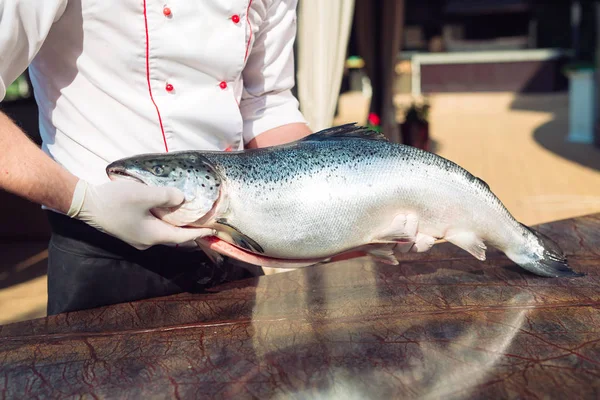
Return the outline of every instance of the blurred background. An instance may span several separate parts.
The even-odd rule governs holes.
[[[598,71],[600,7],[597,1],[480,0],[299,0],[296,48],[297,82],[295,92],[313,131],[348,122],[365,124],[382,131],[390,140],[429,150],[454,161],[485,181],[519,221],[531,225],[593,213],[600,212],[600,131],[598,121]],[[0,324],[46,316],[46,268],[49,227],[39,206],[0,191],[0,255]],[[39,144],[37,109],[27,72],[8,88],[8,93],[0,108],[18,122],[31,138]]]

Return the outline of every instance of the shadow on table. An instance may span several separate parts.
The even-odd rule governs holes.
[[[0,249],[2,260],[0,263],[0,289],[4,289],[16,285],[29,281],[44,275],[47,273],[47,242],[43,241],[27,242],[20,241],[16,242],[0,242]]]
[[[325,272],[304,275],[305,292],[295,291],[293,303],[282,299],[276,303],[262,297],[260,293],[273,293],[274,286],[267,279],[259,282],[252,320],[253,332],[250,338],[255,359],[226,391],[236,393],[246,390],[250,393],[261,393],[266,382],[277,382],[275,390],[283,396],[319,398],[394,398],[400,393],[411,393],[421,398],[438,398],[458,393],[467,396],[494,374],[497,363],[502,359],[526,320],[531,309],[518,308],[487,318],[475,313],[453,312],[451,304],[456,302],[456,286],[441,287],[439,304],[433,304],[419,295],[418,282],[401,289],[389,266],[366,266],[373,275],[369,278],[363,269],[357,276],[350,271],[345,282],[340,281],[339,271],[330,276]],[[535,297],[530,292],[518,290],[504,300],[509,304],[530,304]],[[436,274],[436,268],[415,274],[400,267],[397,274],[405,279],[426,279],[423,275]],[[404,291],[409,302],[414,304],[423,300],[421,311],[411,312],[398,293]],[[345,287],[342,293],[336,286]]]
[[[525,111],[543,112],[552,114],[552,119],[536,128],[533,134],[533,138],[539,145],[552,153],[557,155],[565,159],[591,169],[600,170],[600,148],[591,144],[572,143],[567,141],[569,129],[569,120],[568,97],[564,94],[548,94],[544,95],[521,95],[517,96],[511,105],[511,109]]]

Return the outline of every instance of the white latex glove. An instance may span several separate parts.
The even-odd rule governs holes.
[[[118,180],[98,185],[92,185],[80,179],[76,187],[71,205],[67,215],[83,221],[97,229],[120,239],[141,251],[157,244],[172,245],[177,245],[192,241],[197,238],[215,234],[214,229],[202,228],[185,228],[173,226],[155,217],[150,210],[154,208],[171,207],[180,205],[184,200],[184,194],[176,188],[155,187],[146,185],[138,182],[125,180]]]

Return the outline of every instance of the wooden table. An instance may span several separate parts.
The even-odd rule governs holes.
[[[583,278],[565,279],[540,278],[520,269],[499,253],[490,250],[487,262],[482,263],[450,244],[440,244],[427,253],[410,255],[400,266],[387,266],[362,259],[253,279],[223,286],[201,295],[177,295],[33,320],[0,327],[0,398],[69,398],[85,395],[89,398],[262,398],[420,399],[489,398],[598,398],[600,394],[600,214],[543,225],[539,230],[557,240],[569,256],[573,269],[589,274]]]

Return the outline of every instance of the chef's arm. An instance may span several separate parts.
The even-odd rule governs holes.
[[[176,228],[154,217],[148,210],[158,207],[174,207],[184,202],[184,194],[173,188],[151,187],[137,182],[127,181],[110,182],[98,185],[92,185],[78,178],[66,170],[47,155],[18,128],[5,114],[0,112],[0,188],[34,202],[81,220],[98,229],[122,240],[139,249],[145,249],[156,244],[181,244],[205,236],[213,234],[212,230]]]
[[[177,228],[158,219],[149,212],[152,208],[177,206],[183,202],[184,196],[182,192],[173,188],[150,187],[137,182],[127,181],[92,185],[79,179],[53,160],[33,142],[26,135],[10,118],[0,111],[0,189],[7,191],[75,218],[79,219],[140,249],[146,248],[156,244],[180,244],[211,234],[211,230]],[[24,72],[40,49],[52,26],[64,14],[68,0],[46,0],[40,1],[12,0],[0,2],[0,102],[5,98],[7,87]]]
[[[243,133],[245,146],[249,148],[271,146],[299,139],[312,133],[299,109],[298,101],[291,91],[295,83],[293,47],[296,33],[296,10],[297,0],[274,1],[256,34],[243,72],[244,86],[240,107],[244,123]]]
[[[0,168],[0,188],[39,204],[43,204],[53,209],[66,213],[69,209],[76,184],[78,179],[59,165],[42,151],[35,143],[31,141],[21,129],[8,117],[4,113],[0,112]]]
[[[8,116],[0,112],[0,184],[0,188],[39,204],[43,204],[65,213],[69,209],[77,178],[64,169],[43,152]],[[67,5],[67,0],[52,0],[37,2],[15,0],[0,2],[0,54],[4,54],[0,58],[0,102],[5,98],[7,86],[22,74],[41,47],[53,23],[61,17]]]
[[[286,143],[300,139],[311,134],[312,132],[308,126],[304,123],[293,123],[277,127],[264,132],[253,139],[245,146],[248,148],[253,148],[266,147]]]

